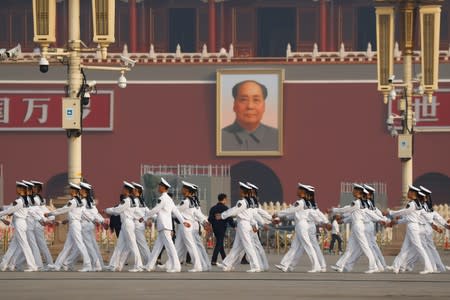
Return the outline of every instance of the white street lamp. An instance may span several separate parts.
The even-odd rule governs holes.
[[[426,93],[431,101],[433,92],[437,89],[438,81],[440,22],[440,7],[444,0],[375,0],[376,8],[378,71],[378,90],[383,93],[385,104],[398,97],[396,87],[403,87],[398,105],[402,114],[398,119],[402,119],[402,132],[398,136],[398,155],[402,164],[402,189],[403,201],[406,201],[408,188],[413,180],[413,153],[414,113],[412,107],[412,98],[418,94]],[[401,46],[404,54],[403,59],[404,70],[403,82],[394,84],[393,69],[394,13],[397,7],[401,16],[400,29],[402,36]],[[422,77],[419,81],[412,78],[412,61],[414,42],[414,31],[415,25],[414,10],[419,5],[421,36]],[[388,128],[393,136],[398,135],[394,123],[396,117],[389,115],[387,122]],[[414,83],[419,86],[414,89]]]
[[[69,182],[79,183],[82,177],[81,143],[82,125],[82,114],[83,104],[89,103],[90,93],[95,87],[95,82],[87,82],[84,70],[90,69],[119,71],[122,75],[134,65],[126,64],[118,67],[96,66],[83,65],[81,61],[80,52],[97,52],[97,48],[81,50],[81,45],[84,45],[80,39],[80,0],[68,0],[68,40],[66,48],[50,48],[51,43],[56,42],[55,34],[56,22],[56,0],[33,0],[34,32],[34,41],[40,44],[41,48],[40,71],[45,74],[49,68],[49,57],[67,57],[65,61],[68,67],[68,96],[63,98],[62,113],[62,128],[66,129],[68,140],[68,176]],[[115,0],[92,0],[93,22],[94,33],[93,40],[101,47],[102,60],[107,58],[107,47],[114,42],[115,8]]]

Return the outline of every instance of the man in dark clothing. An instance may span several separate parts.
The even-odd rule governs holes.
[[[111,231],[115,233],[117,238],[118,238],[121,230],[121,224],[122,226],[120,215],[114,216],[116,215],[111,215],[110,218],[109,227]],[[122,202],[122,195],[120,195],[120,199],[119,204],[121,200]]]
[[[215,216],[227,210],[228,208],[226,204],[228,200],[226,194],[218,194],[218,203],[209,210],[209,216],[208,220],[212,226],[216,241],[215,247],[213,253],[211,263],[212,265],[216,265],[217,263],[218,254],[220,253],[223,261],[226,256],[224,249],[224,241],[226,230],[228,225],[232,227],[236,227],[231,217],[224,220],[216,220]]]

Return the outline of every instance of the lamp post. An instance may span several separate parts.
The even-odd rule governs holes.
[[[413,150],[414,116],[412,102],[413,96],[425,93],[431,103],[433,92],[437,89],[438,79],[439,51],[440,23],[440,7],[444,0],[375,0],[376,10],[378,90],[383,93],[385,103],[396,100],[397,96],[396,88],[401,88],[401,98],[399,102],[399,108],[402,113],[402,131],[398,138],[398,156],[401,160],[402,170],[402,198],[405,202],[407,198],[408,185],[413,183]],[[403,81],[394,81],[393,62],[395,11],[399,11],[401,21],[399,27],[402,37],[400,46],[403,52]],[[413,79],[413,66],[412,62],[414,46],[414,30],[417,19],[415,13],[418,8],[420,16],[421,46],[421,56],[422,74],[419,79]],[[394,127],[393,118],[389,117],[387,124]],[[421,93],[415,93],[413,85],[419,85],[417,89]]]
[[[34,41],[40,44],[41,50],[40,71],[45,74],[49,69],[48,57],[55,57],[60,59],[68,66],[68,76],[67,81],[68,91],[66,97],[62,99],[62,128],[66,129],[68,140],[68,178],[69,182],[79,183],[82,178],[82,123],[83,103],[87,98],[92,87],[86,80],[83,69],[110,70],[120,71],[122,75],[119,79],[119,87],[125,87],[123,73],[130,70],[126,60],[124,60],[125,65],[118,67],[94,66],[82,65],[80,52],[95,52],[99,49],[81,48],[82,44],[80,37],[80,0],[68,0],[68,39],[66,48],[50,48],[51,43],[56,42],[55,32],[56,24],[56,0],[33,0],[34,34]],[[115,0],[92,0],[93,22],[93,41],[99,45],[102,59],[106,59],[108,45],[114,42],[114,28]]]

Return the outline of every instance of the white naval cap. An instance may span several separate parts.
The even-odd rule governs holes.
[[[308,187],[309,186],[301,183],[298,183],[298,187],[306,190]]]
[[[307,191],[311,192],[315,192],[315,187],[310,185],[304,185]]]
[[[371,193],[367,190],[368,189],[363,188],[363,193],[367,195]]]
[[[129,189],[134,189],[134,188],[133,184],[130,183],[126,181],[123,181],[123,183],[124,187],[131,188]]]
[[[418,192],[418,195],[424,197],[427,195],[421,191],[422,192]]]
[[[81,190],[81,187],[78,185],[74,183],[70,182],[69,184],[70,188],[78,190]]]
[[[23,183],[28,187],[32,187],[35,185],[31,182],[26,180],[22,180]]]
[[[38,181],[34,180],[29,181],[35,185],[39,185],[43,186],[43,182]]]
[[[192,186],[194,190],[198,190],[199,186],[195,184],[191,183]]]
[[[193,184],[185,181],[182,181],[182,185],[190,189],[195,190],[195,188]]]
[[[16,186],[27,188],[27,186],[24,182],[20,181],[16,181]]]
[[[141,184],[134,182],[131,183],[134,187],[135,188],[139,189],[144,190],[144,188]]]
[[[353,183],[353,188],[356,189],[364,190],[364,187],[362,185],[355,183]]]
[[[249,182],[246,182],[246,185],[250,187],[255,190],[259,190],[259,188],[255,185]]]
[[[423,186],[419,186],[420,190],[426,194],[432,194],[432,191],[428,189]]]
[[[90,190],[92,189],[92,185],[89,184],[85,182],[80,182],[80,187],[85,189]]]
[[[373,187],[366,184],[364,184],[363,187],[367,190],[371,192],[375,192],[376,191],[374,187],[373,189]]]
[[[244,183],[239,181],[239,185],[240,187],[245,189],[249,190],[253,189],[251,187]]]
[[[171,186],[162,176],[161,179],[161,180],[159,184],[167,187],[168,188],[172,187]]]
[[[421,190],[413,185],[409,185],[408,188],[409,186],[409,190],[412,190],[416,192],[420,192]]]

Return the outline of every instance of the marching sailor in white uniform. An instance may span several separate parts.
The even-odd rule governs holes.
[[[198,196],[199,188],[197,185],[193,184],[192,185],[194,189],[193,192],[192,197],[194,201],[195,211],[194,209],[194,214],[196,221],[194,225],[193,233],[195,241],[200,257],[203,271],[211,271],[211,264],[206,250],[204,246],[203,239],[201,232],[201,226],[207,231],[211,231],[211,226],[208,220],[208,217],[203,214]]]
[[[15,255],[24,255],[25,257],[28,268],[23,271],[30,272],[38,271],[38,266],[37,266],[31,249],[28,243],[27,234],[27,222],[26,220],[28,212],[27,213],[28,201],[26,192],[27,186],[24,182],[16,182],[16,190],[18,197],[8,209],[0,212],[0,217],[11,215],[13,216],[13,224],[15,231],[7,252],[4,255],[0,264],[0,270],[5,272],[12,258],[13,260]]]
[[[188,252],[192,260],[193,268],[188,271],[191,272],[202,272],[202,260],[200,256],[199,250],[196,244],[194,234],[196,234],[194,231],[196,226],[193,225],[197,222],[195,216],[196,205],[192,196],[194,189],[193,184],[183,181],[182,182],[182,188],[181,192],[185,198],[181,202],[178,206],[178,209],[181,214],[186,222],[190,223],[191,226],[187,228],[182,223],[178,224],[177,236],[175,242],[175,247],[179,256],[179,260],[184,260],[186,251]],[[197,233],[198,231],[198,225],[197,227]],[[185,255],[182,257],[179,255]]]
[[[303,253],[302,247],[307,254],[311,262],[312,268],[307,272],[320,272],[321,268],[317,255],[310,238],[308,220],[310,211],[306,206],[306,191],[307,187],[299,182],[297,192],[298,199],[292,206],[273,215],[273,218],[276,224],[280,217],[286,217],[293,216],[295,219],[295,237],[292,242],[291,247],[282,259],[279,265],[274,265],[282,271],[286,272],[290,270],[291,266],[294,262],[300,256],[299,252]]]
[[[70,194],[73,198],[63,207],[46,214],[45,216],[55,216],[68,213],[69,229],[63,250],[59,254],[54,264],[49,266],[49,268],[54,270],[59,271],[68,258],[72,250],[76,247],[81,254],[83,261],[83,268],[78,271],[85,272],[92,271],[91,260],[82,236],[82,232],[81,220],[84,208],[81,200],[79,196],[80,186],[70,182]]]
[[[109,215],[120,215],[122,224],[121,228],[121,232],[111,259],[108,269],[114,271],[116,268],[121,269],[120,260],[122,253],[128,249],[133,257],[134,267],[128,270],[130,272],[139,272],[143,271],[143,266],[141,257],[136,240],[135,229],[135,212],[136,208],[135,203],[131,198],[134,187],[131,183],[124,181],[124,185],[122,191],[122,199],[120,204],[115,207],[108,208],[104,211]]]
[[[54,217],[48,219],[50,220],[45,220],[45,216],[41,222],[37,222],[34,228],[36,241],[40,251],[47,265],[53,264],[53,259],[49,250],[47,244],[45,237],[45,221],[50,222],[54,221]],[[42,216],[51,211],[47,208],[45,199],[41,195],[43,184],[42,182],[34,180],[30,182],[34,184],[33,188],[34,198],[36,204],[39,208],[41,212]]]
[[[94,272],[102,271],[104,267],[103,260],[96,239],[95,228],[96,230],[96,225],[102,225],[104,221],[103,217],[99,214],[95,205],[95,201],[92,197],[92,185],[81,181],[80,186],[81,188],[80,193],[82,204],[84,208],[83,210],[81,223],[82,229],[82,236],[91,260],[91,267]],[[63,265],[69,268],[75,264],[80,252],[75,247]]]
[[[173,201],[167,193],[168,189],[172,186],[162,177],[158,187],[158,189],[161,194],[155,207],[148,211],[144,217],[140,221],[145,221],[157,215],[157,225],[158,235],[153,247],[149,261],[145,267],[146,270],[153,271],[159,254],[164,246],[168,256],[168,260],[165,265],[168,273],[181,272],[181,267],[177,252],[173,242],[171,234],[173,229],[172,224],[172,214],[178,219],[181,224],[188,228],[192,225],[185,220],[178,210]]]
[[[237,228],[235,237],[232,248],[229,253],[223,261],[222,264],[216,264],[225,271],[231,271],[236,263],[241,257],[242,250],[244,250],[248,259],[249,259],[251,269],[246,272],[261,272],[262,270],[252,238],[253,233],[257,231],[256,223],[253,217],[253,213],[250,209],[249,195],[251,187],[239,181],[240,189],[240,199],[235,206],[215,216],[217,220],[226,219],[229,217],[237,217]]]
[[[401,266],[405,263],[410,252],[417,253],[421,258],[424,264],[424,270],[419,273],[422,274],[433,273],[433,266],[427,252],[424,247],[420,235],[421,229],[421,225],[425,225],[426,221],[422,215],[424,212],[418,198],[418,194],[420,189],[410,184],[407,196],[410,201],[408,203],[405,208],[397,211],[389,211],[390,217],[401,217],[407,224],[407,229],[403,244],[400,252],[394,260],[392,267],[388,267],[388,269],[392,269],[394,273],[398,273]]]
[[[353,254],[353,252],[360,248],[369,261],[369,269],[364,273],[371,273],[378,272],[378,269],[376,265],[376,261],[366,236],[364,223],[366,216],[363,210],[363,206],[361,198],[363,197],[364,187],[358,184],[353,184],[353,195],[355,199],[352,204],[341,208],[332,208],[332,212],[336,214],[349,214],[351,217],[352,228],[351,235],[353,242],[349,243],[343,255],[336,264],[332,268],[342,273],[347,262]]]

